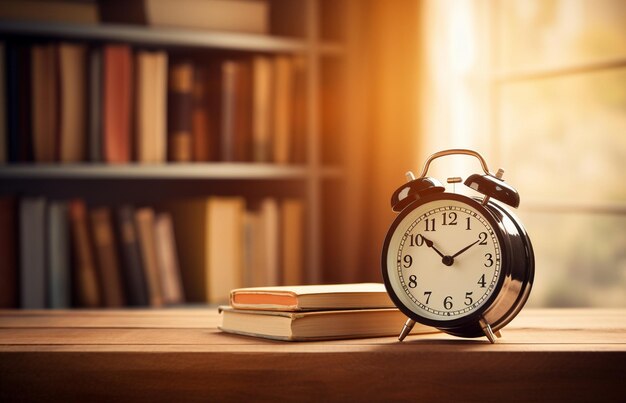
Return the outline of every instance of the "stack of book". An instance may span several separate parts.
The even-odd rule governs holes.
[[[407,318],[390,301],[383,284],[375,283],[363,283],[359,284],[345,284],[247,288],[231,290],[230,305],[219,308],[221,321],[218,327],[225,332],[285,341],[306,341],[391,336],[398,335]],[[413,334],[434,333],[435,329],[417,324],[413,329]]]

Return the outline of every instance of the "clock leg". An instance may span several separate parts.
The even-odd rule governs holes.
[[[402,329],[398,338],[399,341],[403,341],[404,339],[410,332],[414,326],[416,322],[413,320],[409,318],[405,323]]]
[[[496,339],[501,337],[501,334],[499,330],[494,333],[489,323],[488,323],[483,319],[482,318],[479,322],[482,329],[485,335],[492,344],[496,343]]]

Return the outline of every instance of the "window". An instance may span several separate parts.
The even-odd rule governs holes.
[[[463,0],[452,2],[427,1],[425,45],[428,64],[427,85],[424,93],[427,119],[423,124],[425,154],[441,148],[462,147],[476,148],[484,154],[493,172],[501,165],[505,170],[505,179],[520,192],[522,202],[518,212],[533,239],[537,267],[535,284],[529,304],[536,306],[626,306],[626,182],[622,174],[626,171],[626,3],[618,0],[506,0],[494,1]],[[452,168],[474,172],[478,168],[454,161]]]

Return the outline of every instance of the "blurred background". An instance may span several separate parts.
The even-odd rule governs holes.
[[[536,307],[626,307],[626,187],[620,175],[626,167],[626,3],[618,0],[179,0],[96,1],[92,0],[0,0],[1,99],[0,116],[0,266],[2,306],[43,307],[149,305],[222,302],[232,287],[256,285],[382,281],[379,262],[383,239],[394,217],[389,204],[391,193],[404,182],[407,169],[419,172],[428,155],[446,148],[471,148],[483,154],[492,172],[503,167],[505,180],[520,191],[521,205],[517,212],[532,238],[536,260],[535,284],[528,305]],[[437,161],[429,173],[443,181],[450,176],[466,177],[480,169],[475,159],[457,157]]]

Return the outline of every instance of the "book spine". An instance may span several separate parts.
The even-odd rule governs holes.
[[[50,163],[55,161],[57,156],[58,100],[58,71],[57,52],[54,45],[47,45],[43,46],[34,46],[31,50],[31,90],[32,130],[34,158],[36,162]]]
[[[107,45],[103,51],[103,61],[104,76],[103,91],[104,99],[103,124],[104,156],[106,161],[110,163],[125,163],[130,161],[132,153],[131,133],[132,66],[131,51],[129,47],[124,45]]]
[[[163,305],[163,294],[161,288],[161,282],[159,274],[156,251],[156,243],[154,229],[154,210],[150,208],[141,208],[135,211],[135,219],[138,230],[140,246],[141,246],[142,261],[144,262],[145,273],[147,281],[149,298],[151,306],[158,307]]]
[[[86,148],[86,118],[86,81],[85,72],[86,68],[85,61],[86,48],[82,45],[66,44],[60,44],[59,49],[60,99],[59,158],[60,162],[79,162],[85,160]]]
[[[0,308],[18,308],[18,242],[17,238],[18,230],[17,208],[15,199],[11,197],[0,197],[0,297]]]
[[[25,309],[42,309],[46,308],[46,264],[45,247],[46,243],[45,234],[45,222],[46,206],[44,198],[23,198],[20,204],[20,296],[21,303],[20,306]]]
[[[50,203],[48,207],[47,223],[48,241],[47,247],[48,265],[48,307],[58,309],[68,309],[71,305],[71,284],[70,261],[70,244],[67,209],[67,203],[56,201]]]
[[[117,230],[120,248],[122,265],[122,274],[124,278],[124,283],[126,287],[126,293],[128,304],[132,306],[148,306],[150,302],[147,288],[136,225],[134,219],[134,209],[130,206],[123,206],[117,210],[118,232]]]
[[[89,113],[88,144],[88,159],[93,162],[103,162],[103,143],[102,121],[103,73],[103,57],[101,48],[96,48],[91,50],[89,57]]]
[[[31,131],[31,112],[30,101],[31,85],[30,87],[31,75],[30,50],[26,45],[13,43],[9,43],[7,47],[7,110],[8,136],[8,158],[9,162],[26,162],[33,161],[33,155]]]
[[[192,155],[193,161],[200,162],[205,162],[211,160],[211,150],[214,145],[211,144],[211,131],[208,100],[208,77],[207,70],[202,68],[195,68],[194,73],[194,82],[192,92],[192,145]]]
[[[81,200],[74,200],[69,203],[69,211],[74,259],[75,266],[74,277],[74,293],[78,306],[91,308],[100,306],[101,302],[101,295],[99,289],[95,265],[93,246],[89,230],[85,203]]]
[[[168,133],[170,154],[169,160],[179,162],[188,162],[192,160],[192,122],[193,100],[194,67],[192,63],[188,62],[174,63],[170,68],[169,72],[168,93]]]

